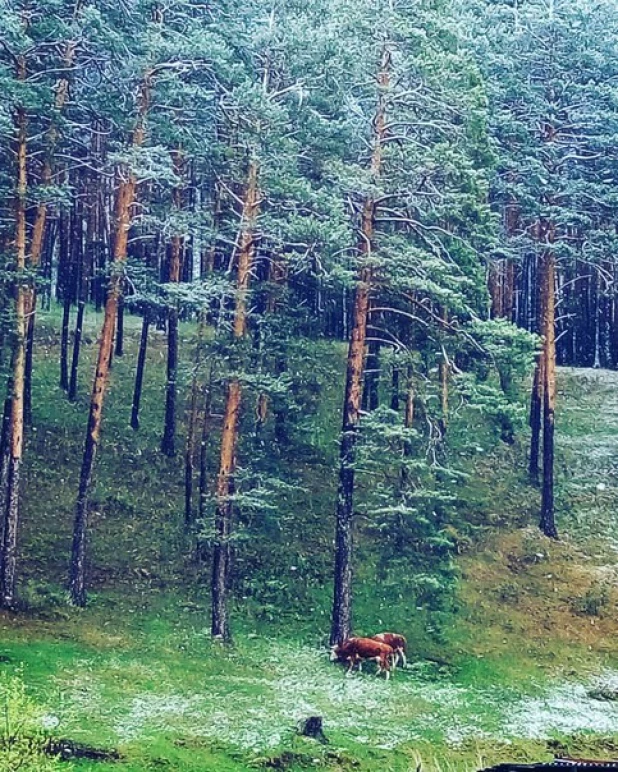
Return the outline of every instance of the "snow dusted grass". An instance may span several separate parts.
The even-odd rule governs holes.
[[[618,673],[609,670],[596,680],[527,686],[530,694],[488,682],[467,683],[415,666],[399,672],[389,683],[369,672],[346,677],[342,668],[329,663],[325,651],[297,644],[256,639],[242,642],[241,648],[228,654],[217,646],[204,645],[203,661],[188,658],[180,672],[163,661],[135,660],[132,656],[72,660],[57,671],[46,696],[48,703],[55,693],[62,696],[57,712],[62,733],[80,739],[122,746],[152,742],[161,736],[208,741],[234,748],[251,756],[274,752],[292,742],[297,721],[310,715],[322,715],[327,734],[343,747],[366,746],[387,751],[427,744],[456,748],[467,741],[482,739],[511,742],[521,739],[541,739],[583,731],[618,734],[618,706],[589,696],[590,689],[601,684],[618,684]]]

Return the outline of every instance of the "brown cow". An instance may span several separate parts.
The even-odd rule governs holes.
[[[395,654],[393,648],[385,643],[368,638],[353,637],[348,639],[341,644],[332,648],[331,653],[331,661],[342,661],[348,663],[348,674],[352,671],[355,664],[359,665],[359,671],[362,670],[362,660],[375,660],[378,666],[377,675],[384,671],[387,681],[390,676],[391,665]]]
[[[371,637],[372,639],[389,645],[394,651],[394,658],[393,665],[395,668],[401,659],[404,669],[407,665],[407,660],[406,656],[407,652],[407,642],[405,637],[399,634],[384,632]]]

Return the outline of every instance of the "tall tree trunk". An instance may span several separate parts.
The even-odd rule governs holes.
[[[502,302],[502,261],[492,260],[489,265],[488,272],[488,286],[491,303],[491,318],[499,318],[503,315]]]
[[[2,572],[4,535],[6,528],[7,511],[6,507],[8,487],[8,476],[10,456],[10,444],[9,446],[12,406],[12,377],[10,377],[8,384],[7,395],[4,401],[2,420],[2,428],[0,436],[0,500],[3,504],[0,519],[0,577]]]
[[[68,395],[69,400],[73,402],[77,399],[79,364],[85,312],[89,289],[89,277],[92,272],[92,264],[90,246],[94,240],[95,224],[92,207],[86,214],[86,225],[85,244],[82,243],[79,256],[79,277],[77,283],[77,310]],[[93,204],[96,200],[96,191],[93,196],[89,190],[96,185],[96,181],[85,180],[88,190],[86,194]]]
[[[115,343],[115,349],[114,353],[116,357],[122,357],[124,353],[124,299],[122,294],[120,294],[118,304]]]
[[[24,386],[24,423],[27,427],[32,425],[32,378],[34,355],[34,344],[35,322],[34,307],[36,300],[36,293],[35,288],[29,288],[30,296],[26,298],[25,306],[26,324],[25,361]]]
[[[171,306],[168,310],[167,363],[167,373],[164,430],[161,446],[161,452],[168,457],[172,458],[175,454],[176,414],[176,388],[178,361],[178,309]]]
[[[26,260],[27,134],[27,119],[25,107],[21,105],[16,109],[17,147],[17,180],[15,202],[15,234],[14,331],[15,335],[13,352],[11,410],[8,448],[7,493],[5,523],[3,537],[0,582],[1,605],[6,609],[15,605],[18,526],[19,522],[19,485],[23,447],[24,391],[26,349],[26,321],[28,286],[25,275]],[[24,58],[20,56],[17,67],[18,81],[24,81],[26,77],[26,64]]]
[[[75,401],[77,397],[79,362],[80,351],[83,328],[83,323],[86,303],[83,299],[79,299],[78,306],[75,329],[69,386],[68,393],[68,397],[71,402]]]
[[[196,435],[198,411],[198,401],[200,389],[200,375],[203,352],[203,342],[205,323],[205,312],[201,312],[199,322],[193,373],[191,387],[190,401],[187,422],[187,435],[185,451],[185,526],[189,526],[194,522],[193,499],[193,483],[196,441]]]
[[[143,379],[146,357],[149,327],[150,323],[150,310],[145,308],[143,316],[136,374],[133,396],[130,426],[135,430],[139,430],[139,415],[141,399]]]
[[[538,485],[540,481],[540,454],[543,406],[545,386],[545,374],[546,348],[544,344],[537,356],[531,395],[530,414],[531,440],[530,444],[529,475],[532,483]],[[546,298],[545,287],[541,287],[537,306],[539,310],[539,331],[543,334],[545,311],[544,306]],[[541,276],[544,272],[544,268],[539,265]],[[539,258],[541,263],[543,258]]]
[[[235,467],[238,426],[242,397],[242,387],[238,378],[233,377],[227,385],[216,492],[215,535],[213,554],[211,631],[213,636],[230,640],[229,616],[227,599],[230,565],[230,540],[233,510],[231,497],[233,489],[233,476]],[[243,207],[238,255],[236,294],[233,328],[233,336],[238,342],[246,336],[247,326],[246,295],[248,291],[250,274],[255,254],[255,230],[259,209],[258,164],[254,159],[250,163]]]
[[[369,340],[367,347],[366,365],[364,371],[364,387],[362,393],[362,397],[361,410],[370,412],[376,410],[379,406],[380,359],[380,346],[377,340]]]
[[[72,283],[72,271],[69,266],[67,279],[64,284],[63,309],[61,328],[60,365],[60,384],[61,388],[67,391],[69,387],[69,337]],[[69,231],[66,218],[63,218],[61,231],[60,248],[62,249],[66,248],[68,255]]]
[[[559,538],[555,523],[554,506],[554,423],[556,390],[555,347],[555,257],[553,251],[549,250],[544,254],[544,280],[543,284],[544,298],[544,322],[543,326],[545,359],[544,378],[543,422],[543,479],[540,527],[544,534],[552,538]]]
[[[132,215],[132,208],[136,191],[136,178],[132,172],[125,170],[117,191],[115,233],[112,274],[105,304],[104,318],[92,391],[89,415],[76,504],[69,581],[70,600],[77,606],[84,606],[86,602],[86,542],[89,496],[96,456],[99,442],[104,399],[112,351],[118,301],[122,286],[121,266],[126,261],[128,236]],[[139,101],[137,122],[133,137],[133,148],[143,145],[145,116],[148,106],[151,74],[147,72],[142,83]]]
[[[351,631],[352,579],[352,530],[355,472],[354,463],[362,395],[362,387],[372,276],[371,260],[374,235],[376,205],[372,197],[367,197],[363,205],[359,251],[362,261],[354,296],[352,327],[349,341],[339,458],[339,478],[336,508],[333,604],[330,640],[332,645],[338,644],[349,637]],[[377,77],[378,93],[378,103],[374,121],[374,137],[370,171],[375,180],[380,176],[382,166],[383,144],[386,134],[386,104],[385,93],[390,84],[390,54],[385,45]]]
[[[204,406],[202,430],[200,440],[199,498],[198,509],[200,520],[204,521],[207,515],[208,485],[208,466],[207,451],[210,434],[210,427],[212,396],[212,388],[213,368],[211,363],[209,370],[208,382],[205,395]]]
[[[352,527],[355,472],[355,453],[361,402],[362,379],[364,366],[364,355],[371,282],[371,275],[369,269],[363,269],[356,289],[351,336],[348,351],[342,432],[339,457],[339,479],[336,512],[336,529],[333,610],[331,632],[331,645],[340,643],[349,637],[351,630],[352,555]],[[367,201],[363,218],[363,234],[370,240],[373,233],[374,221],[374,201]]]
[[[163,436],[161,446],[161,453],[172,458],[175,454],[176,412],[177,373],[178,363],[178,332],[179,312],[177,302],[175,299],[173,304],[168,308],[168,349],[165,416]],[[181,280],[181,256],[183,244],[180,235],[175,235],[172,240],[169,268],[169,282],[178,284]],[[173,198],[175,211],[180,212],[182,205],[182,188],[178,185],[174,190]],[[176,150],[173,154],[174,166],[176,174],[181,177],[183,173],[181,153]]]
[[[27,291],[25,310],[27,321],[24,385],[24,412],[25,424],[32,424],[32,378],[34,351],[34,338],[37,298],[36,285],[34,281]],[[47,222],[48,204],[43,200],[38,206],[32,230],[29,263],[33,272],[38,272],[40,267]],[[58,135],[55,120],[52,121],[46,133],[47,145],[41,180],[44,187],[52,185],[53,169],[53,157]],[[54,104],[55,112],[59,114],[64,108],[68,93],[68,80],[65,76],[57,82]],[[76,43],[70,40],[66,45],[64,53],[64,67],[68,70],[72,67],[75,57]],[[68,369],[61,374],[61,386],[66,390],[68,386]],[[74,16],[76,17],[84,4],[79,0],[75,5]],[[66,368],[66,357],[64,363]]]

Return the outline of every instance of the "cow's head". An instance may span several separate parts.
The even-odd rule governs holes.
[[[331,662],[336,661],[339,659],[339,645],[331,646],[330,659]]]

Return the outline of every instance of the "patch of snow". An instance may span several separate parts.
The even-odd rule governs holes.
[[[543,739],[557,732],[566,734],[589,730],[599,733],[612,733],[618,731],[618,706],[590,698],[586,684],[580,683],[568,683],[557,685],[542,697],[521,700],[507,712],[504,728],[505,733],[514,737],[522,737],[530,739]],[[618,684],[618,673],[616,677]]]

